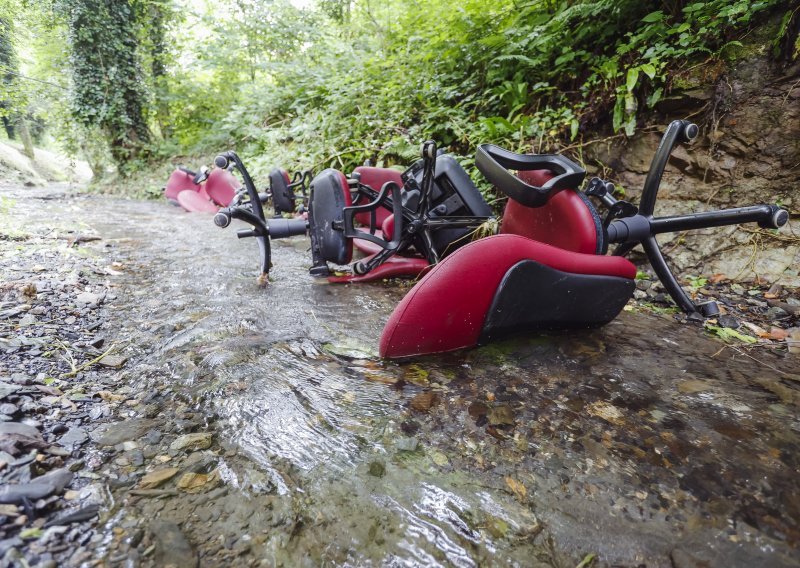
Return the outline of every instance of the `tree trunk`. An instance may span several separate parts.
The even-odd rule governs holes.
[[[20,117],[17,121],[17,127],[23,147],[23,153],[33,161],[35,158],[34,148],[29,129],[27,121],[24,117]]]

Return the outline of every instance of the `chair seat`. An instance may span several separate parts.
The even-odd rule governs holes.
[[[636,267],[625,258],[572,252],[517,235],[501,234],[476,241],[464,246],[435,266],[403,299],[393,312],[383,331],[380,342],[380,356],[392,358],[449,351],[474,346],[479,343],[495,300],[503,291],[505,280],[520,273],[516,266],[527,261],[556,271],[568,280],[573,276],[583,276],[574,280],[580,285],[567,287],[577,292],[565,295],[557,280],[548,277],[547,286],[532,279],[518,295],[535,295],[538,305],[576,302],[575,293],[583,297],[580,301],[589,308],[580,320],[584,326],[599,325],[613,319],[633,292]],[[602,295],[609,283],[615,284],[614,312],[599,303],[608,299]],[[595,290],[601,299],[595,309],[590,299]],[[519,287],[519,277],[515,276],[508,284]],[[550,317],[547,327],[560,327]],[[503,332],[496,325],[493,331],[495,336]],[[519,321],[515,321],[513,327],[520,332]],[[527,321],[536,322],[535,317],[528,316]]]

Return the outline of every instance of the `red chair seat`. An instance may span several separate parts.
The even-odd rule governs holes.
[[[380,342],[380,355],[392,358],[449,351],[477,345],[492,302],[504,278],[517,263],[530,260],[568,274],[603,276],[634,280],[636,267],[624,258],[572,252],[516,235],[502,234],[479,240],[464,246],[434,267],[403,299],[392,314],[383,331]],[[546,289],[537,288],[536,282],[530,282],[529,294],[550,294],[553,302],[571,301],[559,296],[559,291],[551,286]]]

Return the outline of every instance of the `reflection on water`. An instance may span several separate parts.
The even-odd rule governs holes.
[[[521,339],[402,365],[381,362],[373,355],[383,323],[408,287],[391,284],[332,286],[308,277],[309,258],[302,239],[275,244],[273,282],[264,290],[255,287],[256,243],[237,241],[233,232],[216,230],[209,217],[185,215],[160,203],[127,203],[116,209],[108,201],[86,200],[100,211],[88,222],[131,259],[124,278],[141,280],[145,294],[119,302],[129,314],[143,358],[167,371],[160,380],[173,380],[212,417],[219,434],[249,459],[250,476],[300,505],[303,522],[290,536],[270,536],[264,547],[288,565],[379,565],[398,566],[561,565],[595,552],[608,564],[670,566],[680,554],[716,565],[793,565],[800,540],[798,369],[797,361],[765,351],[750,356],[704,337],[699,329],[656,316],[626,313],[602,330]],[[230,472],[228,481],[245,489],[256,484]]]

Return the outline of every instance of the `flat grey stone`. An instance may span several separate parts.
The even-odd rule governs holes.
[[[16,392],[21,388],[20,385],[6,383],[4,382],[0,382],[0,400]]]
[[[84,429],[76,427],[77,428],[71,428],[58,440],[58,444],[66,448],[72,449],[85,443],[89,439],[88,433]]]
[[[20,435],[35,438],[41,438],[41,435],[38,429],[27,424],[16,422],[2,422],[0,425],[0,436],[5,435]]]
[[[51,483],[40,483],[33,482],[22,484],[9,484],[0,486],[0,503],[9,504],[17,504],[22,503],[25,499],[34,500],[45,497],[55,492],[55,485]]]
[[[91,439],[101,446],[114,446],[123,442],[141,438],[144,434],[154,426],[154,421],[143,418],[136,418],[121,422],[101,425],[91,433]]]

